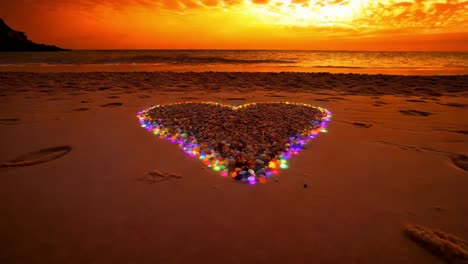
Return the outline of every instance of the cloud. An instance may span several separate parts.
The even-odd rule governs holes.
[[[353,28],[360,31],[368,31],[392,28],[393,29],[412,29],[437,30],[450,28],[456,31],[467,31],[462,28],[468,28],[468,1],[458,0],[381,0],[377,1],[359,0],[291,0],[287,1],[281,0],[252,0],[258,7],[258,15],[268,23],[301,26],[307,28],[317,28],[321,27],[336,28]]]
[[[268,24],[278,24],[311,28],[325,27],[342,28],[353,28],[357,30],[402,29],[415,29],[434,30],[448,28],[464,31],[463,28],[468,28],[468,1],[464,0],[332,0],[110,0],[106,1],[96,0],[18,0],[14,1],[0,1],[0,9],[5,13],[28,9],[38,13],[53,10],[76,10],[80,12],[94,14],[97,9],[104,8],[118,12],[126,12],[133,8],[145,9],[154,12],[176,12],[180,14],[202,10],[221,10],[227,13],[231,10],[251,12],[251,20],[256,20]]]

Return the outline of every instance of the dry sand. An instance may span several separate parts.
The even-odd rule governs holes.
[[[33,166],[0,168],[0,263],[444,263],[404,235],[404,226],[409,223],[437,228],[463,239],[468,240],[468,175],[467,169],[468,143],[468,76],[406,76],[281,73],[160,73],[82,73],[64,74],[0,73],[0,163],[11,161],[24,154],[58,146],[64,147],[45,151],[45,159],[56,158]],[[155,104],[182,101],[215,101],[232,104],[277,100],[309,103],[327,108],[334,114],[328,132],[311,141],[301,153],[290,161],[290,168],[281,172],[279,181],[250,186],[223,177],[202,167],[200,162],[183,154],[176,146],[157,138],[140,127],[135,113]],[[71,146],[71,151],[61,156],[65,146]],[[29,155],[36,160],[42,151]]]

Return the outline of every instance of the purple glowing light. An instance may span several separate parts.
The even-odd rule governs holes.
[[[196,142],[196,139],[193,135],[188,138],[186,133],[180,134],[184,131],[178,130],[175,134],[171,134],[169,130],[163,126],[151,121],[153,119],[148,115],[148,111],[161,106],[157,105],[139,113],[137,117],[142,127],[146,130],[153,133],[161,138],[165,138],[172,143],[178,143],[179,147],[183,149],[186,154],[192,157],[198,157],[202,160],[206,160],[206,154],[193,151],[191,150],[199,146]],[[331,119],[331,112],[325,109],[319,107],[318,109],[323,112],[323,117],[321,121],[315,121],[311,122],[315,125],[314,131],[312,131],[308,134],[298,134],[294,137],[290,137],[289,147],[279,157],[282,162],[290,159],[292,155],[296,155],[304,146],[309,141],[317,136],[320,132],[325,133],[327,132],[327,124]],[[209,167],[220,172],[221,176],[225,177],[229,176],[228,169],[217,165],[219,160],[214,156],[216,167],[210,163],[203,162]],[[271,178],[274,175],[280,174],[277,169],[265,169],[265,177]],[[250,184],[251,186],[259,182],[254,175],[247,178],[243,178],[242,181]],[[287,163],[282,163],[278,165],[283,169],[288,168]],[[246,106],[245,104],[244,106],[230,107],[235,110]],[[163,121],[158,118],[158,122],[160,123]],[[266,180],[263,178],[261,182],[263,183]],[[214,153],[212,149],[212,154]]]

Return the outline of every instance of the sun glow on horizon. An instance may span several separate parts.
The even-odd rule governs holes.
[[[298,3],[291,0],[271,0],[268,4],[260,5],[254,4],[250,2],[253,6],[252,9],[253,13],[259,16],[265,23],[294,26],[303,26],[332,27],[337,26],[352,27],[351,22],[364,14],[365,8],[369,6],[368,0],[335,1],[335,3],[327,3],[327,2],[319,4],[320,1],[316,0],[304,1]]]

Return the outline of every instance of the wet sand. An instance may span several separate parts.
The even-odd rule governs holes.
[[[435,67],[413,68],[409,67],[379,68],[343,67],[334,67],[320,66],[316,67],[300,66],[280,66],[258,65],[251,67],[248,65],[208,65],[201,67],[198,65],[168,65],[146,64],[110,64],[106,65],[98,64],[83,64],[79,65],[75,64],[65,65],[0,65],[0,72],[40,72],[44,73],[53,72],[57,73],[78,72],[149,72],[160,71],[183,72],[204,72],[209,71],[242,73],[243,72],[250,72],[254,73],[259,72],[285,72],[308,73],[336,73],[373,74],[430,76],[431,75],[459,75],[468,74],[468,67]]]
[[[466,163],[468,152],[468,76],[407,76],[283,73],[157,73],[0,73],[0,164],[10,161],[20,162],[17,158],[40,160],[55,158],[29,166],[0,168],[0,263],[311,263],[443,263],[443,259],[434,256],[407,237],[404,230],[408,223],[442,230],[464,240],[468,239],[468,177]],[[153,105],[181,101],[213,101],[235,105],[251,102],[291,101],[308,103],[326,108],[334,114],[326,133],[312,140],[300,154],[291,158],[289,169],[280,171],[279,180],[251,186],[223,177],[203,166],[200,161],[186,155],[176,146],[147,132],[139,126],[136,113]],[[53,151],[62,151],[65,145],[68,152],[62,155]],[[149,174],[152,180],[140,180]]]

